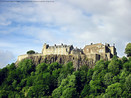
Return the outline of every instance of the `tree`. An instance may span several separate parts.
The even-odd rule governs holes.
[[[36,67],[36,72],[34,73],[39,74],[43,72],[47,69],[47,64],[45,63],[40,63],[42,64],[38,64]]]
[[[81,96],[82,98],[89,94],[90,86],[87,84],[86,83],[82,91],[81,92]]]
[[[35,70],[35,67],[31,59],[26,59],[24,60],[20,62],[19,62],[17,70],[19,70],[20,68],[20,70],[23,74],[24,75],[30,74],[31,72]]]
[[[94,94],[95,95],[101,94],[103,90],[102,84],[100,80],[91,80],[89,84],[90,86],[90,93]]]
[[[131,90],[131,74],[127,77],[126,78],[125,85],[127,90],[128,90],[129,93]]]
[[[106,86],[107,84],[107,86],[112,84],[113,77],[112,73],[106,73],[104,77],[104,82]]]
[[[76,77],[76,86],[77,92],[79,92],[80,93],[84,86],[86,82],[86,75],[87,77],[86,73],[88,73],[83,70],[81,70],[79,71],[74,72],[74,74]]]
[[[100,72],[105,69],[106,69],[107,66],[106,65],[104,60],[99,60],[101,61],[97,61],[95,66],[94,70]]]
[[[125,54],[126,52],[128,58],[129,57],[131,56],[131,43],[128,43],[125,49]]]
[[[122,62],[123,64],[129,60],[124,56],[122,58]]]
[[[76,76],[74,75],[68,75],[67,78],[63,79],[60,86],[53,91],[52,96],[54,98],[61,98],[59,97],[65,98],[69,98],[67,97],[72,98],[77,98],[77,94],[75,86],[76,86]],[[70,94],[67,94],[68,93]]]
[[[127,71],[125,72],[129,72],[130,74],[131,70],[131,61],[127,62],[123,64],[123,69]]]
[[[120,98],[122,93],[122,91],[121,84],[119,83],[115,83],[110,85],[109,85],[106,90],[106,93],[109,97],[110,95],[110,98],[113,98],[111,97],[115,98]]]
[[[117,60],[116,56],[114,56],[108,66],[108,68],[109,72],[110,72],[114,75],[118,74],[120,70],[120,63],[118,59]]]
[[[7,75],[8,70],[6,66],[5,68],[1,69],[0,70],[0,86],[4,80],[7,76]]]
[[[34,50],[31,50],[27,51],[27,54],[35,54],[35,51]]]
[[[60,97],[65,98],[78,98],[78,95],[75,88],[68,88],[64,90],[62,96]]]

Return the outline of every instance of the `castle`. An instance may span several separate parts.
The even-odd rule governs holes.
[[[114,55],[118,55],[117,54],[115,46],[111,46],[108,44],[103,45],[102,43],[94,44],[91,43],[91,45],[87,45],[82,49],[74,48],[73,45],[62,45],[64,44],[59,45],[49,46],[48,44],[44,44],[42,51],[42,54],[45,55],[85,55],[89,58],[93,58],[97,60],[104,59],[108,60],[111,59]]]
[[[60,44],[62,45],[56,45],[56,44],[53,46],[49,46],[49,45],[45,43],[42,50],[42,54],[47,55],[68,55],[73,54],[71,55],[76,54],[82,54],[83,53],[82,49],[74,48],[73,45],[66,45]]]
[[[47,60],[51,62],[57,62],[55,61],[61,62],[63,59],[63,63],[65,62],[64,58],[68,58],[67,62],[70,61],[76,62],[77,60],[77,64],[75,65],[81,65],[83,64],[88,65],[93,64],[97,61],[101,59],[108,60],[110,60],[114,55],[118,55],[117,54],[115,46],[110,46],[109,44],[105,44],[105,45],[101,43],[93,44],[92,43],[89,45],[84,45],[86,46],[82,49],[74,48],[73,45],[62,45],[64,44],[59,45],[49,46],[49,45],[45,43],[43,46],[42,53],[28,54],[18,56],[18,58],[17,62],[18,62],[26,58],[34,58],[32,57],[36,58],[40,57],[41,58],[46,62],[45,57],[50,58],[50,59]],[[58,58],[59,55],[60,59],[61,60],[56,60],[56,58]],[[90,62],[87,62],[87,58],[89,60],[90,58]],[[55,58],[53,58],[51,57],[56,56]],[[39,60],[41,60],[40,58]],[[84,62],[86,63],[83,63]]]

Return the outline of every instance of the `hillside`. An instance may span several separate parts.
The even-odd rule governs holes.
[[[20,62],[19,63],[17,68],[14,63],[11,64],[2,69],[0,69],[0,98],[52,98],[89,98],[95,98],[93,97],[102,98],[108,98],[112,97],[119,98],[119,97],[130,98],[131,96],[131,58],[127,59],[126,56],[119,60],[115,55],[111,61],[106,61],[102,60],[98,61],[93,69],[88,68],[88,66],[82,66],[79,70],[75,71],[72,62],[63,65],[56,62],[49,64],[45,63],[41,63],[36,66],[34,64],[31,59],[26,59]]]

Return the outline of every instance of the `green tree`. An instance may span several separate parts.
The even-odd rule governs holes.
[[[108,66],[108,68],[109,72],[110,72],[115,75],[119,73],[120,71],[120,63],[116,56],[114,56]]]
[[[128,75],[128,73],[124,70],[123,69],[119,75],[119,80],[121,81],[118,81],[122,84],[124,84],[125,80],[125,77],[129,76]]]
[[[89,94],[90,87],[89,84],[86,84],[83,89],[81,93],[81,96],[82,98],[86,96],[86,95],[90,95]]]
[[[131,61],[127,61],[129,62],[125,62],[123,65],[123,68],[125,71],[130,73],[131,71]]]
[[[111,84],[111,85],[107,87],[106,92],[106,94],[112,98],[112,97],[116,98],[120,98],[122,94],[122,90],[121,85],[120,83],[113,83],[115,84]]]
[[[36,86],[32,86],[27,90],[29,90],[27,96],[29,98],[40,98],[44,96],[45,94],[46,96],[46,91],[48,91],[47,87],[43,85],[34,85]]]
[[[35,73],[38,74],[42,73],[47,70],[47,64],[45,63],[40,63],[42,64],[38,64],[36,67],[36,69]]]
[[[26,79],[22,79],[20,83],[19,84],[20,87],[22,88],[26,86],[26,82],[27,80]]]
[[[20,70],[23,74],[24,76],[29,74],[36,69],[35,68],[35,67],[31,59],[26,59],[22,61],[18,64],[18,69],[16,70]]]
[[[60,97],[65,98],[78,98],[78,93],[77,93],[75,88],[68,88],[64,90],[62,96]]]
[[[125,52],[127,55],[127,57],[130,57],[131,55],[131,43],[129,43],[126,45]]]
[[[35,54],[35,51],[34,50],[31,50],[27,51],[27,54]]]
[[[56,69],[61,68],[61,66],[62,65],[58,64],[58,62],[53,62],[55,63],[51,63],[48,67],[49,68],[47,68],[50,73],[52,73],[52,71]]]
[[[87,71],[86,73],[85,70],[82,70],[74,72],[74,74],[76,77],[76,86],[77,92],[79,92],[80,93],[84,86],[87,80],[86,79],[87,74],[86,76]]]
[[[12,84],[13,88],[16,88],[17,84],[17,80],[14,80]]]
[[[8,98],[8,94],[9,92],[5,90],[0,90],[0,98]]]
[[[58,98],[62,97],[63,98],[68,98],[66,97],[63,96],[71,96],[69,98],[73,98],[73,96],[77,97],[76,92],[76,87],[75,89],[76,83],[76,79],[75,75],[68,75],[66,79],[63,79],[60,86],[53,91],[52,96],[54,98]],[[70,92],[67,91],[70,90],[71,91],[70,94],[72,95],[65,94]],[[74,93],[74,94],[73,95],[73,93]]]
[[[18,80],[19,79],[17,74],[15,70],[10,70],[9,72],[8,70],[8,75],[6,79],[6,82],[9,84],[7,85],[11,85],[13,81],[14,80]]]
[[[129,60],[124,56],[122,58],[122,62],[123,64]]]
[[[107,86],[112,84],[113,77],[112,73],[106,73],[104,77],[104,82],[106,86],[107,84]]]
[[[126,78],[125,85],[128,92],[131,93],[131,74],[127,77]]]
[[[7,76],[7,75],[8,70],[6,66],[5,68],[1,69],[0,70],[0,85],[1,85],[3,81],[4,81]]]
[[[62,80],[66,78],[67,76],[72,74],[74,71],[73,63],[71,62],[68,63],[63,66],[62,66],[60,74],[58,78],[58,86],[61,84]]]
[[[61,73],[64,73],[67,77],[68,74],[72,74],[74,71],[73,63],[71,62],[67,63],[67,64],[63,66]]]
[[[86,78],[88,84],[92,78],[93,73],[93,69],[89,69],[87,73],[87,77]]]
[[[106,65],[104,60],[99,60],[101,61],[97,61],[95,66],[94,70],[100,72],[108,67],[106,66],[108,65]]]
[[[90,93],[95,94],[93,95],[98,95],[102,93],[103,90],[102,83],[100,80],[91,80],[89,84],[90,86]]]

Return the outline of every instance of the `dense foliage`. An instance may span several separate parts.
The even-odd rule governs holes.
[[[119,59],[116,57],[112,57],[114,58],[110,61],[106,61],[102,60],[98,61],[93,69],[90,69],[86,66],[82,66],[79,70],[75,71],[73,67],[73,64],[70,62],[65,65],[58,64],[57,62],[50,64],[41,63],[36,66],[35,67],[30,59],[24,59],[26,60],[20,62],[17,68],[15,67],[14,63],[11,64],[2,69],[0,69],[0,98],[8,98],[6,97],[13,98],[95,98],[93,97],[102,98],[117,98],[121,97],[126,98],[131,98],[131,58],[127,59],[126,57],[121,58],[123,59]]]
[[[35,51],[34,50],[31,50],[27,51],[27,54],[35,54]]]
[[[131,55],[131,43],[128,43],[125,49],[125,52],[129,58]]]

